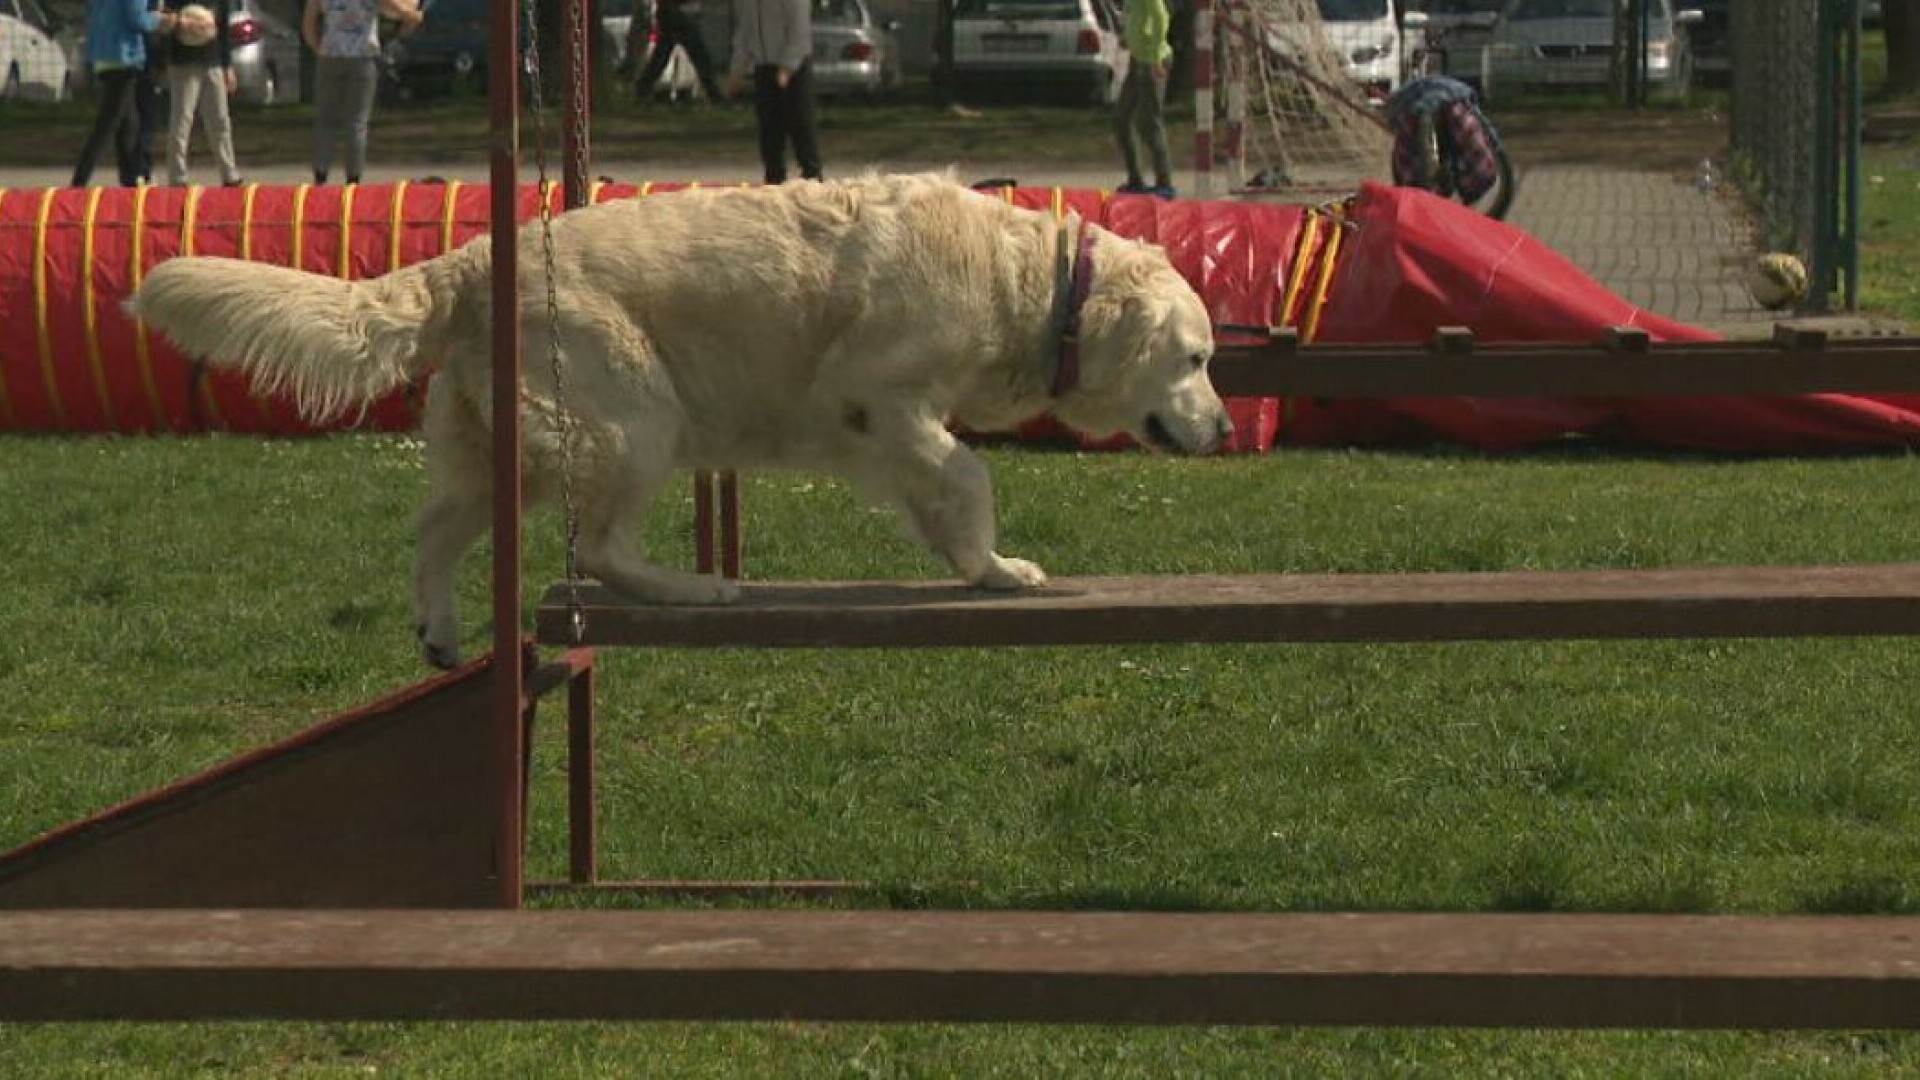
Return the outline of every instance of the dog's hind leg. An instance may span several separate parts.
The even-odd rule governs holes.
[[[461,421],[465,407],[437,382],[431,388],[424,422],[429,493],[418,519],[414,587],[415,625],[424,658],[431,666],[447,669],[459,665],[458,619],[453,582],[460,557],[486,532],[491,520],[490,462],[483,432]]]
[[[738,585],[715,575],[703,575],[657,566],[647,561],[638,546],[638,533],[649,504],[671,475],[671,467],[652,464],[671,460],[665,452],[642,463],[632,457],[582,478],[577,496],[579,508],[579,562],[581,570],[631,598],[648,603],[691,605],[726,604],[739,599]]]
[[[935,419],[905,415],[873,417],[856,442],[861,445],[850,478],[864,490],[902,508],[914,532],[936,554],[947,560],[965,582],[987,589],[1014,590],[1044,585],[1047,575],[1031,561],[1003,556],[995,551],[996,527],[991,481],[985,466]]]

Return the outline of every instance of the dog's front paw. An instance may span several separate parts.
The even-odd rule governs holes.
[[[741,588],[737,582],[719,577],[703,577],[703,583],[706,587],[703,596],[689,602],[700,604],[719,605],[734,604],[740,600],[742,593]]]
[[[417,630],[422,656],[427,664],[439,670],[452,670],[460,666],[462,660],[457,643],[442,644],[429,640],[425,628],[420,626]]]
[[[995,590],[1016,590],[1037,587],[1046,583],[1047,577],[1041,566],[1026,560],[995,556],[992,563],[972,583],[978,587]]]
[[[735,604],[741,598],[741,588],[737,582],[715,575],[705,574],[693,575],[675,575],[647,598],[651,601],[671,605],[704,606]]]

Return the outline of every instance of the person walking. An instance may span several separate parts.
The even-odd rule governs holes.
[[[779,184],[787,179],[786,149],[790,142],[803,179],[822,180],[823,171],[815,121],[811,57],[811,0],[737,0],[729,90],[739,90],[750,73],[753,83],[759,148],[766,184]]]
[[[121,186],[137,186],[147,178],[151,163],[143,160],[143,143],[139,119],[141,79],[149,61],[147,38],[148,33],[171,34],[176,21],[173,13],[149,9],[145,0],[90,0],[86,38],[86,60],[93,75],[98,102],[95,117],[81,151],[70,183],[74,187],[88,186],[99,155],[109,138],[113,141]]]
[[[166,39],[162,50],[165,82],[169,97],[167,157],[167,182],[175,186],[187,184],[190,140],[196,119],[212,152],[222,185],[237,186],[242,182],[234,154],[229,98],[237,86],[228,34],[230,15],[230,0],[192,0],[210,10],[215,30],[212,39],[199,44],[188,44],[177,34]],[[177,12],[181,0],[170,0],[168,8]]]
[[[1127,176],[1119,191],[1129,193],[1148,193],[1171,199],[1175,194],[1162,109],[1163,98],[1172,51],[1168,39],[1170,18],[1165,0],[1129,0],[1126,6],[1124,42],[1130,63],[1116,104],[1115,131]],[[1147,144],[1155,179],[1151,188],[1143,180],[1135,134]]]
[[[328,183],[335,148],[341,145],[346,183],[358,184],[364,169],[369,123],[378,85],[381,48],[378,25],[381,15],[397,20],[403,36],[421,24],[423,17],[416,0],[306,0],[302,21],[302,37],[318,58],[314,78],[315,121],[311,160],[315,183]]]
[[[658,81],[670,62],[676,47],[682,49],[694,69],[698,82],[709,101],[720,101],[725,95],[716,77],[714,63],[700,32],[698,15],[700,11],[698,0],[656,0],[654,21],[650,26],[637,18],[631,23],[627,45],[627,59],[637,58],[649,40],[649,30],[655,31],[652,52],[633,83],[634,96],[642,102],[649,100]]]

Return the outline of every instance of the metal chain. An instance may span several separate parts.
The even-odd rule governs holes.
[[[537,0],[524,0],[522,7],[525,23],[530,115],[534,126],[534,143],[547,319],[548,359],[553,388],[554,418],[559,430],[560,465],[564,527],[564,571],[568,600],[570,638],[576,645],[584,639],[585,617],[580,591],[577,561],[579,519],[573,487],[577,423],[569,406],[560,339],[560,319],[552,223],[553,217],[548,162],[548,136],[546,132]],[[584,112],[584,100],[578,97],[572,104]],[[575,34],[576,58],[580,46]]]

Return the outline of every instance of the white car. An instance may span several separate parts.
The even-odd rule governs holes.
[[[1036,85],[1067,89],[1103,103],[1116,100],[1127,70],[1127,57],[1121,37],[1121,21],[1108,0],[956,0],[954,7],[952,71],[959,91],[964,92],[990,85],[1025,88]]]
[[[1394,0],[1316,0],[1326,37],[1338,53],[1347,75],[1375,98],[1383,100],[1399,87],[1404,69],[1400,28]]]
[[[72,91],[71,70],[65,44],[55,38],[56,23],[37,0],[0,0],[0,99],[20,99],[56,102],[65,101]]]

